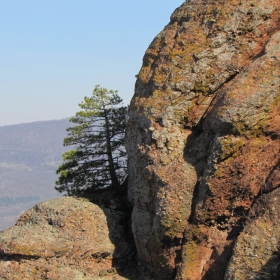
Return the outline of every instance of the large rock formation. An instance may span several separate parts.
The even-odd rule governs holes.
[[[211,280],[280,279],[280,152],[280,0],[239,1],[235,0],[222,1],[188,0],[171,15],[171,21],[152,43],[144,56],[143,65],[136,83],[135,94],[131,103],[127,131],[127,149],[129,157],[129,182],[128,195],[132,208],[132,230],[143,275],[141,279]],[[125,279],[140,279],[137,273],[138,265],[134,258],[134,244],[130,229],[130,207],[117,191],[105,193],[101,190],[94,200],[102,209],[87,201],[70,198],[62,198],[37,205],[21,217],[15,226],[4,232],[0,232],[0,279]]]
[[[129,198],[133,206],[132,227],[140,260],[148,270],[150,279],[247,279],[257,277],[277,277],[280,263],[276,261],[280,234],[279,210],[280,162],[280,0],[240,1],[233,0],[221,1],[188,0],[172,14],[170,22],[151,44],[145,54],[130,107],[127,135],[127,150],[129,157]]]

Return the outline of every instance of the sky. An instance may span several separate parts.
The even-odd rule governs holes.
[[[95,85],[99,84],[108,89],[118,90],[119,95],[123,98],[125,104],[129,104],[134,92],[135,76],[141,68],[143,55],[153,39],[169,22],[171,13],[185,1],[181,0],[81,0],[0,0],[0,39],[0,126],[46,120],[60,119],[72,116],[79,110],[78,104],[83,100],[84,96],[90,96]]]

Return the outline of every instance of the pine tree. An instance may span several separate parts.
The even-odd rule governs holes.
[[[124,146],[125,127],[127,118],[127,107],[121,105],[122,99],[118,96],[117,91],[108,90],[97,85],[94,89],[91,97],[84,97],[84,101],[79,104],[81,111],[77,112],[75,117],[70,118],[70,122],[74,123],[75,125],[67,129],[69,135],[64,140],[64,146],[76,146],[73,150],[68,151],[63,154],[63,163],[56,171],[59,176],[55,189],[61,192],[65,192],[69,195],[77,195],[87,191],[105,188],[111,186],[118,187],[122,184],[126,177],[127,172],[126,153]]]

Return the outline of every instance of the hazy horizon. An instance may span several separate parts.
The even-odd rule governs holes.
[[[5,125],[0,125],[0,127],[9,126],[14,126],[27,124],[34,123],[38,123],[43,122],[41,123],[45,122],[58,121],[69,119],[71,117],[66,117],[64,118],[55,119],[41,120],[36,120],[27,122],[23,122],[11,124]],[[69,124],[71,124],[70,121]]]

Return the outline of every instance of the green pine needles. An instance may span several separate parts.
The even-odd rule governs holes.
[[[120,106],[122,99],[118,96],[117,91],[108,90],[97,85],[94,89],[91,97],[84,97],[84,101],[79,104],[81,111],[77,112],[75,116],[69,120],[76,125],[67,129],[69,135],[64,140],[64,146],[75,146],[75,148],[63,154],[63,163],[56,171],[59,176],[55,189],[61,192],[65,192],[69,195],[80,195],[86,192],[111,186],[118,187],[123,183],[127,175],[127,156],[124,145],[125,129],[127,118],[127,106]]]

